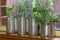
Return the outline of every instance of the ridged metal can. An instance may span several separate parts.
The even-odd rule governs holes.
[[[7,17],[7,33],[15,33],[15,24],[13,23],[15,23],[14,19],[15,21],[14,17]]]
[[[15,31],[17,34],[18,28],[18,18],[15,18]]]
[[[47,22],[44,24],[40,24],[40,36],[43,37],[52,37],[53,35],[53,30],[54,32],[53,28],[54,30],[53,26],[54,28],[54,23]]]
[[[38,24],[34,18],[30,18],[32,19],[29,19],[29,35],[33,36],[37,36],[38,34]]]
[[[20,17],[18,20],[18,34],[23,36],[24,35],[26,34],[26,30],[25,23],[25,18],[24,17]]]
[[[29,23],[29,19],[27,17],[25,21],[26,27],[26,34],[28,34],[29,30],[28,32]]]
[[[50,23],[46,22],[44,29],[44,36],[47,37],[51,36],[51,28],[50,30],[51,26]]]

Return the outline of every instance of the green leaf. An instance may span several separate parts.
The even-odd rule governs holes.
[[[34,9],[33,7],[33,12],[37,12],[37,7],[35,7]]]
[[[13,11],[13,6],[7,6],[6,8],[6,12],[7,16],[9,16],[10,18],[11,14],[12,9]]]

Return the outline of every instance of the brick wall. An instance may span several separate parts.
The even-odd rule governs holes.
[[[1,17],[6,16],[6,0],[0,0],[0,15]],[[7,23],[6,22],[6,18],[0,18],[1,23],[2,25],[6,25]]]

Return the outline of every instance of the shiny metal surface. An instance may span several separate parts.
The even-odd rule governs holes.
[[[28,34],[29,30],[28,32],[29,23],[29,19],[27,17],[25,21],[26,23],[26,34]]]
[[[36,36],[38,35],[38,26],[36,25],[38,25],[36,21],[34,20],[36,19],[30,19],[29,22],[29,26],[30,24],[29,29],[29,35]]]
[[[15,32],[19,31],[18,30],[18,18],[15,18]]]
[[[15,33],[15,29],[14,22],[15,24],[14,19],[13,17],[12,17],[8,17],[7,20],[7,32],[10,33]]]
[[[25,19],[26,18],[22,17],[18,19],[18,34],[22,35],[22,36],[26,34],[26,30],[25,23]]]
[[[53,29],[54,26],[55,25],[47,22],[43,25],[40,24],[40,36],[45,37],[52,37],[53,36],[54,28]]]

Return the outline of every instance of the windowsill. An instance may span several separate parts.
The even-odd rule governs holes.
[[[5,34],[6,30],[6,26],[5,25],[1,26],[0,24],[0,33],[4,34]],[[60,36],[60,30],[55,30],[56,36]],[[5,33],[3,33],[3,32],[4,32]]]
[[[56,31],[54,32],[56,32],[56,36],[60,36],[60,31],[58,30]]]
[[[0,25],[0,31],[6,31],[6,26],[5,25],[1,26],[3,25]]]

